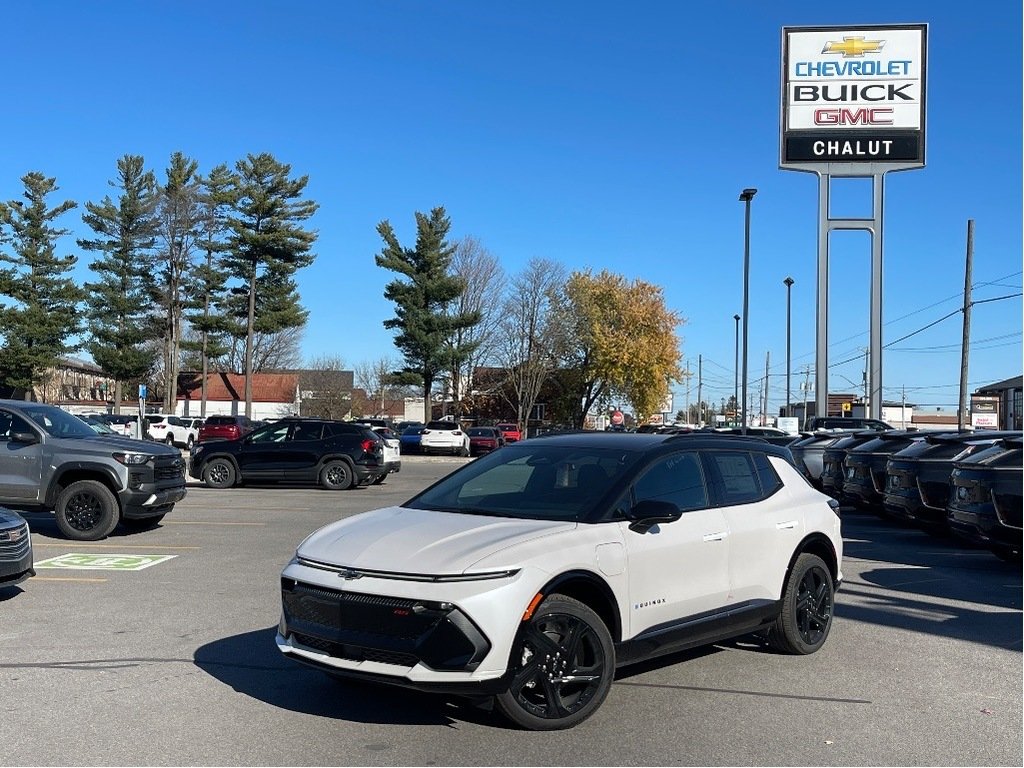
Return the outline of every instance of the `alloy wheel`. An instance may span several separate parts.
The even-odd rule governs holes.
[[[520,647],[520,664],[511,681],[509,691],[524,710],[537,717],[556,720],[566,718],[583,709],[599,690],[608,665],[602,646],[593,628],[585,620],[566,614],[549,614],[534,620],[526,631]]]
[[[803,641],[812,646],[819,644],[828,629],[832,614],[832,598],[828,576],[820,567],[809,568],[799,583],[795,608],[797,628]]]
[[[66,508],[66,517],[69,524],[75,529],[81,531],[92,531],[99,523],[103,513],[101,501],[90,492],[80,492],[71,497]]]

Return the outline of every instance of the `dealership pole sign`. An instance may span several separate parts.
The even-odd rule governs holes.
[[[780,168],[804,171],[823,164],[848,164],[841,174],[839,168],[830,169],[833,175],[871,175],[863,167],[874,163],[889,166],[888,170],[918,168],[925,165],[926,24],[847,27],[788,27],[783,29],[783,59]]]
[[[871,240],[871,266],[869,312],[868,416],[881,419],[882,387],[882,285],[883,279],[884,181],[886,173],[925,167],[925,127],[927,24],[790,27],[782,29],[782,94],[780,118],[780,169],[816,173],[819,179],[818,212],[816,355],[816,414],[827,415],[828,393],[829,246],[831,233],[838,230],[867,230]],[[833,218],[829,212],[832,177],[872,178],[871,218]]]

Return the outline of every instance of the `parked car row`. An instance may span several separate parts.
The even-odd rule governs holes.
[[[838,500],[915,525],[935,535],[955,534],[960,539],[989,549],[1003,559],[1020,559],[1022,548],[1022,440],[1020,431],[1001,432],[993,431],[931,433],[896,429],[883,431],[867,430],[837,434],[826,432],[811,433],[789,447],[798,467],[813,484]]]

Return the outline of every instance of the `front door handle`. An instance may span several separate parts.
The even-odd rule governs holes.
[[[776,527],[778,530],[793,529],[797,527],[799,521],[793,520],[789,521],[776,523]]]
[[[721,532],[705,534],[703,537],[703,542],[719,541],[724,540],[729,533],[726,531],[721,531]]]

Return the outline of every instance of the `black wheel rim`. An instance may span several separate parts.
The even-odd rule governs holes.
[[[607,671],[606,655],[598,637],[592,626],[578,617],[565,614],[549,614],[532,620],[516,652],[517,668],[508,690],[523,710],[535,716],[546,719],[563,719],[580,711],[592,700],[600,688]]]
[[[341,485],[347,478],[347,474],[344,468],[337,465],[328,467],[326,474],[328,484],[334,486]]]
[[[209,472],[209,477],[214,484],[225,484],[228,478],[228,466],[220,461],[211,465]]]
[[[102,517],[102,504],[96,496],[88,492],[80,492],[73,495],[69,500],[66,506],[66,520],[71,527],[80,531],[91,531],[98,525]]]
[[[815,646],[824,641],[832,616],[832,593],[828,576],[821,568],[815,567],[808,570],[800,580],[797,591],[796,608],[796,623],[801,638],[806,645]]]

